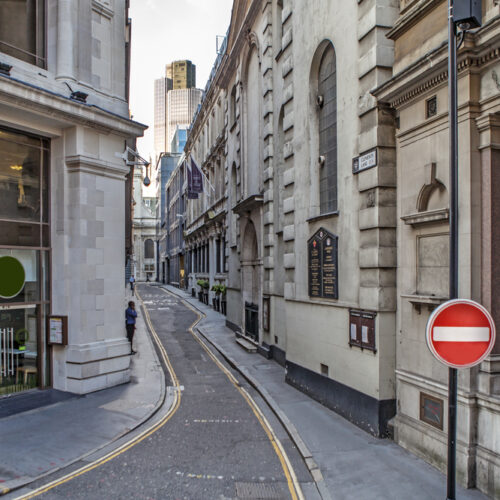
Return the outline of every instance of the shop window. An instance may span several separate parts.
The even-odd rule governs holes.
[[[352,346],[359,347],[362,349],[367,349],[376,352],[375,333],[375,321],[376,313],[364,311],[360,311],[350,310],[349,333],[349,345]]]
[[[49,160],[49,141],[44,139],[0,128],[0,237],[2,245],[31,246],[41,246],[42,230],[39,225],[48,223],[48,192]]]
[[[45,67],[46,63],[45,47],[46,43],[45,28],[45,0],[2,0],[0,3],[0,52],[4,53],[39,67]]]

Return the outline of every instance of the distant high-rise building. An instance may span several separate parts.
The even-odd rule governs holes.
[[[196,86],[196,67],[190,60],[182,60],[180,61],[174,61],[166,66],[166,77],[172,80],[174,90],[181,89],[192,88]]]
[[[167,92],[172,89],[172,80],[166,78],[155,79],[154,86],[154,144],[155,154],[158,158],[159,153],[165,151],[166,137],[166,125],[167,121],[166,100]]]
[[[165,77],[155,80],[154,113],[154,146],[156,159],[158,159],[161,153],[171,151],[171,142],[177,127],[188,127],[201,100],[202,90],[195,88],[196,82],[196,66],[189,60],[173,61],[167,65]]]

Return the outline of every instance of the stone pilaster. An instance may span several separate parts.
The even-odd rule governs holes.
[[[273,107],[273,65],[274,61],[273,50],[273,27],[272,2],[268,1],[264,6],[263,15],[263,21],[262,40],[263,40],[261,69],[263,81],[263,138],[264,142],[263,155],[263,191],[264,195],[263,214],[263,292],[267,294],[271,293],[273,287],[274,261],[274,219],[273,215],[274,209],[274,130]]]
[[[392,76],[393,50],[393,42],[385,38],[385,34],[393,24],[398,14],[398,4],[396,0],[364,0],[359,2],[358,13],[359,74],[360,92],[358,107],[359,124],[358,147],[358,154],[362,154],[373,149],[377,150],[377,166],[358,173],[358,186],[360,193],[359,227],[361,244],[359,261],[360,269],[360,282],[359,303],[362,308],[380,311],[395,311],[396,305],[396,182],[396,160],[394,136],[394,120],[390,109],[377,103],[370,91],[383,83]]]
[[[295,298],[295,215],[294,204],[295,170],[293,154],[294,123],[293,100],[293,20],[293,2],[284,2],[282,17],[281,71],[283,80],[283,137],[284,141],[283,150],[283,204],[282,225],[284,248],[284,255],[283,259],[286,277],[284,290],[285,298]]]

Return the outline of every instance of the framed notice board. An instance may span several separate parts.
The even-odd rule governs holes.
[[[47,326],[48,344],[53,345],[68,345],[68,317],[59,315],[52,315],[47,317]]]

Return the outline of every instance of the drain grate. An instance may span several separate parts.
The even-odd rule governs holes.
[[[277,485],[265,483],[259,483],[235,482],[237,497],[238,500],[266,500],[270,499],[275,500],[285,500],[286,497],[280,487]]]

